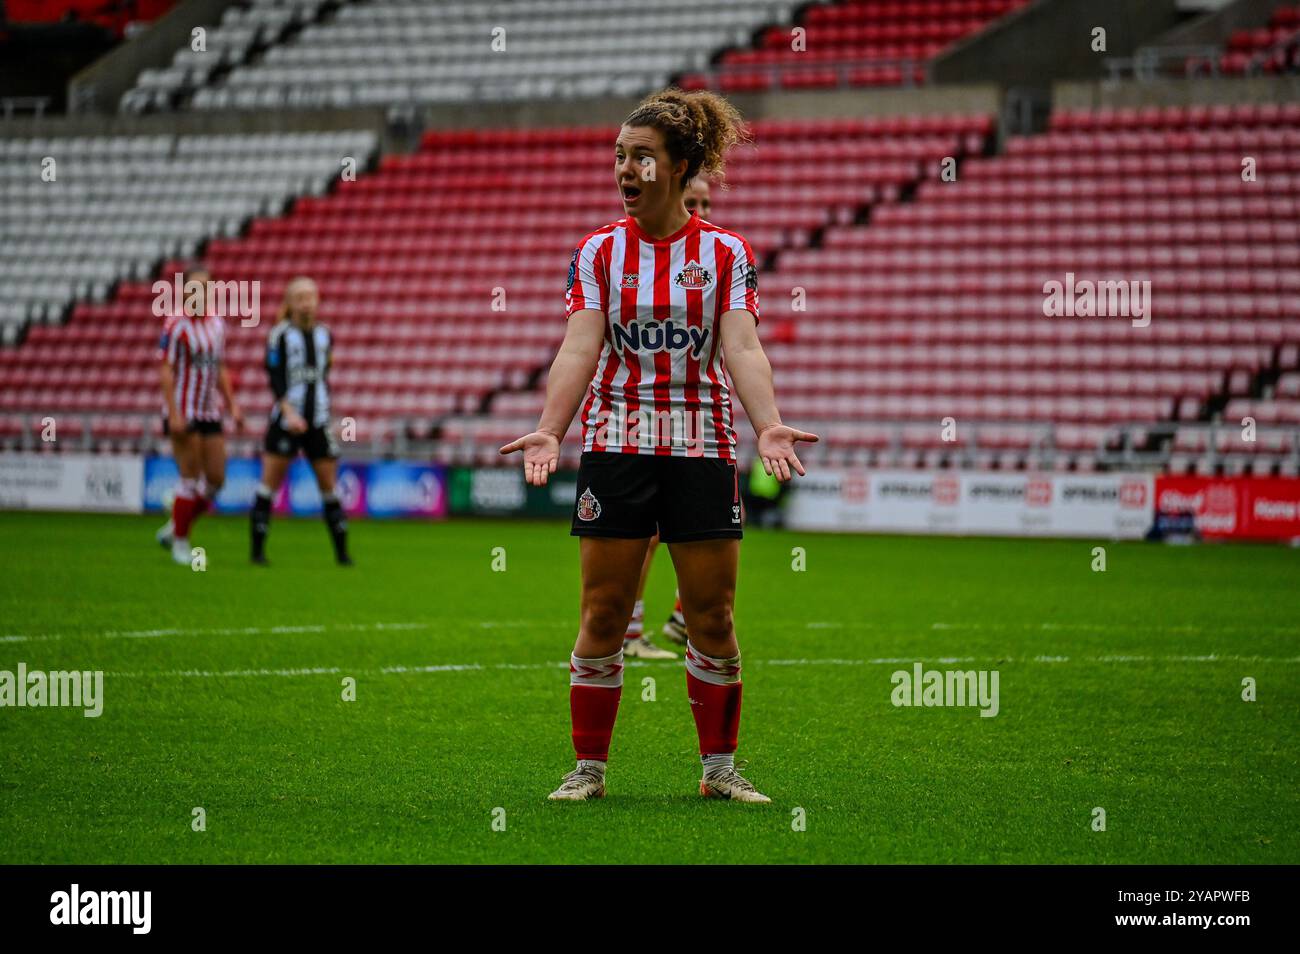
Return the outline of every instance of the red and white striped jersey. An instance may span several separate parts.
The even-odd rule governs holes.
[[[173,366],[176,407],[186,420],[221,420],[217,380],[224,353],[225,321],[220,316],[197,317],[186,315],[166,317],[160,344],[160,358]]]
[[[759,317],[756,261],[746,239],[694,216],[674,235],[654,240],[630,216],[591,233],[576,248],[569,270],[566,317],[586,308],[606,314],[605,344],[581,411],[583,450],[735,460],[736,441],[728,380],[719,339],[719,318],[729,310],[746,310]]]

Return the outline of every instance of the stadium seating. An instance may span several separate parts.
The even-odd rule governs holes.
[[[869,223],[832,221],[814,244],[783,248],[763,283],[767,349],[776,370],[783,414],[825,438],[805,455],[809,461],[897,466],[1038,467],[1089,470],[1102,466],[1122,442],[1189,469],[1293,473],[1298,460],[1294,375],[1284,373],[1268,398],[1270,374],[1300,365],[1300,107],[1259,106],[1056,113],[1048,134],[1011,139],[1004,155],[969,158],[954,183],[925,178],[911,202],[888,197],[872,209]],[[1045,281],[1064,280],[1067,271],[1083,277],[1152,281],[1154,318],[1146,328],[1122,318],[1047,318],[1043,311]],[[447,459],[488,458],[491,447],[534,422],[543,397],[539,390],[495,396],[491,415],[451,417],[443,428]],[[1232,424],[1250,411],[1261,429],[1257,441],[1231,440]],[[1257,181],[1243,182],[1242,155],[1257,159]],[[939,423],[948,416],[957,421],[956,440],[945,440]],[[727,223],[732,202],[723,196],[714,219]]]
[[[770,121],[753,124],[755,146],[738,150],[728,164],[728,190],[714,189],[714,221],[745,234],[764,265],[809,248],[828,229],[856,221],[874,207],[900,198],[923,180],[937,178],[942,159],[983,153],[992,132],[992,120],[986,116],[934,116],[861,120]],[[531,328],[549,328],[557,309],[554,278],[556,262],[567,258],[574,237],[599,220],[596,209],[608,206],[607,172],[598,152],[586,163],[552,145],[537,153],[538,171],[529,179],[545,185],[512,219],[533,225],[531,205],[541,209],[536,222],[573,220],[573,229],[548,260],[533,265],[530,259],[515,259],[523,270],[537,269],[536,312],[527,315]],[[490,395],[490,413],[453,415],[439,424],[435,456],[450,463],[494,463],[501,436],[534,425],[541,405],[544,376],[539,376],[535,387]],[[465,156],[446,152],[458,134],[430,137],[437,151],[424,161],[451,170],[466,167]],[[531,163],[514,148],[501,148],[495,161],[487,151],[476,154],[473,166],[486,171]],[[557,325],[538,340],[540,360],[534,370],[545,370],[563,329]],[[507,188],[506,194],[453,201],[512,208],[518,202]],[[575,426],[563,447],[566,462],[576,461],[579,435]],[[778,340],[784,333],[780,317],[764,324],[764,333]],[[608,130],[593,130],[592,149],[607,142]],[[579,211],[578,196],[591,195],[591,212]],[[519,134],[500,133],[502,145]],[[463,134],[466,139],[481,140],[483,134]],[[565,174],[564,167],[581,168],[579,173]],[[798,168],[798,179],[791,180],[791,168]]]
[[[219,280],[259,281],[264,311],[274,308],[289,277],[304,272],[320,280],[324,316],[337,336],[338,366],[333,376],[339,415],[355,417],[359,440],[388,437],[394,419],[407,418],[414,434],[428,434],[441,419],[457,412],[474,412],[497,390],[527,388],[548,363],[562,334],[562,277],[575,243],[588,231],[621,215],[609,163],[610,128],[603,127],[532,130],[429,132],[417,154],[385,157],[377,171],[341,185],[330,195],[300,199],[286,217],[257,219],[243,238],[214,238],[203,254]],[[728,189],[714,189],[720,220],[746,234],[763,261],[786,249],[802,248],[833,223],[852,222],[874,204],[896,197],[924,177],[936,175],[941,158],[982,152],[993,125],[988,117],[939,117],[913,119],[759,122],[753,128],[756,144],[739,150],[729,166]],[[110,303],[79,305],[68,328],[37,329],[17,351],[0,351],[0,411],[37,413],[59,405],[82,412],[115,412],[87,425],[85,439],[93,446],[113,446],[148,433],[157,406],[150,282],[125,283]],[[231,326],[230,353],[245,408],[258,413],[270,403],[260,365],[265,330]],[[444,439],[442,451],[485,459],[487,447]]]
[[[908,464],[950,456],[979,463],[1094,468],[1114,425],[1159,420],[1202,421],[1212,416],[1225,398],[1248,395],[1276,366],[1295,367],[1300,330],[1300,107],[1249,106],[1131,111],[1057,112],[1047,135],[1011,138],[1003,155],[974,158],[962,165],[957,182],[923,182],[914,202],[880,207],[868,225],[831,227],[819,250],[785,254],[767,288],[805,287],[809,307],[798,319],[796,341],[770,348],[790,418],[923,418],[935,423],[879,449],[879,439],[853,437],[869,459]],[[1082,278],[1150,280],[1153,318],[1146,328],[1120,318],[1047,318],[1043,312],[1045,282],[1064,281],[1068,271]],[[972,448],[945,446],[936,423],[948,415],[962,422],[991,421],[992,442],[977,426]],[[1292,432],[1272,456],[1262,444],[1251,449],[1261,470],[1297,455]],[[1257,160],[1258,179],[1243,182],[1243,155]]]
[[[247,9],[231,8],[209,38],[208,53],[179,50],[170,68],[146,72],[122,100],[122,109],[134,111],[177,104],[184,100],[199,109],[353,106],[536,99],[560,96],[635,95],[666,85],[672,76],[704,66],[716,49],[745,42],[761,25],[789,17],[793,3],[749,0],[605,0],[596,6],[584,0],[522,0],[506,5],[410,0],[324,5],[322,0],[253,0]]]
[[[763,334],[776,373],[784,415],[825,437],[807,456],[811,462],[878,466],[1096,469],[1131,451],[1179,470],[1271,473],[1295,470],[1300,354],[1300,105],[1257,105],[1055,112],[1047,133],[1009,138],[1000,154],[990,154],[991,118],[939,116],[865,120],[763,120],[729,165],[728,189],[714,188],[714,220],[749,237],[762,264]],[[416,154],[386,157],[374,172],[298,201],[287,215],[256,219],[244,235],[213,238],[204,254],[219,279],[259,281],[268,311],[295,273],[316,276],[337,342],[336,413],[356,420],[358,438],[386,448],[410,439],[448,463],[495,463],[497,445],[533,426],[543,398],[545,369],[562,334],[560,274],[578,237],[621,213],[609,181],[608,128],[430,131]],[[0,354],[0,440],[26,429],[36,415],[62,406],[79,413],[87,446],[117,446],[149,435],[156,404],[148,283],[124,283],[110,303],[79,305],[68,328],[36,329],[21,348]],[[1044,314],[1044,286],[1074,273],[1080,280],[1151,282],[1151,322],[1139,328],[1130,317],[1064,318]],[[245,408],[258,414],[269,401],[260,369],[265,327],[232,330],[230,354]],[[1233,439],[1247,416],[1259,426],[1257,441]],[[940,177],[946,156],[958,160],[956,182]],[[577,459],[577,428],[564,444],[567,464]],[[950,416],[958,427],[953,441],[939,427]]]
[[[0,340],[13,341],[28,321],[60,321],[73,300],[102,301],[118,280],[147,278],[163,258],[191,256],[210,236],[235,234],[253,216],[279,213],[295,195],[323,192],[341,171],[340,157],[349,154],[365,165],[378,145],[372,132],[195,136],[120,136],[0,140],[0,224],[7,241],[0,253]]]
[[[757,44],[725,51],[714,69],[696,72],[681,78],[684,89],[713,87],[729,93],[792,89],[910,85],[925,83],[927,62],[948,46],[985,28],[988,24],[1025,4],[1028,0],[898,0],[894,2],[853,0],[843,3],[807,6],[795,24],[766,29]]]
[[[1188,77],[1221,74],[1229,76],[1293,73],[1300,69],[1300,6],[1279,3],[1260,26],[1235,29],[1222,43],[1193,49],[1180,45],[1174,45],[1166,48],[1157,43],[1141,51],[1148,70],[1155,69],[1167,75]],[[1261,17],[1268,11],[1261,11],[1257,6],[1247,9],[1247,15]]]
[[[1300,64],[1300,6],[1281,6],[1274,11],[1267,25],[1257,29],[1245,29],[1236,31],[1230,36],[1219,63],[1221,71],[1230,75],[1239,75],[1249,72],[1276,73],[1295,70]]]
[[[218,26],[206,32],[202,48],[194,49],[192,44],[177,50],[170,66],[162,69],[151,68],[141,71],[135,86],[124,94],[120,105],[124,112],[138,112],[175,106],[181,94],[203,87],[220,74],[239,68],[260,51],[279,42],[320,15],[327,0],[252,0],[247,4],[230,6],[224,12]]]

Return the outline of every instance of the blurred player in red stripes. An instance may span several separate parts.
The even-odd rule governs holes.
[[[523,450],[525,479],[540,487],[557,468],[561,441],[581,404],[583,447],[571,533],[580,537],[582,584],[580,628],[570,661],[570,707],[577,764],[550,798],[577,801],[604,795],[606,764],[623,681],[623,644],[649,542],[657,531],[673,559],[690,639],[686,648],[686,680],[702,756],[701,795],[753,802],[771,801],[736,771],[735,761],[741,708],[741,659],[732,618],[742,520],[728,374],[754,426],[764,467],[784,481],[804,472],[795,452],[795,443],[818,438],[781,423],[774,396],[771,368],[757,337],[757,267],[749,244],[741,237],[690,214],[684,204],[685,185],[698,174],[721,175],[727,150],[744,137],[739,115],[727,101],[713,93],[670,90],[644,99],[623,122],[614,145],[614,173],[627,217],[591,233],[576,248],[569,268],[566,335],[549,373],[545,406],[537,430],[500,448],[503,455]]]
[[[226,452],[218,394],[223,399],[238,430],[245,425],[224,360],[225,318],[209,311],[207,289],[212,277],[205,265],[191,265],[182,275],[185,292],[184,308],[165,320],[160,346],[160,380],[164,398],[163,431],[170,439],[180,476],[172,505],[172,519],[156,535],[160,544],[171,549],[175,563],[188,565],[191,561],[189,535],[192,524],[210,507],[225,480]]]
[[[662,660],[677,658],[677,654],[654,645],[644,631],[644,595],[655,554],[660,541],[657,531],[649,543],[637,590],[633,611],[624,639],[624,656],[629,657]],[[683,204],[688,212],[708,222],[711,212],[711,191],[708,178],[697,176],[688,182],[683,194]],[[673,609],[663,627],[663,633],[673,642],[685,646],[689,638],[681,605],[680,592],[676,592]]]

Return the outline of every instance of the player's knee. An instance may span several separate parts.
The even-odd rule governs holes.
[[[710,642],[728,640],[734,632],[733,608],[730,600],[720,600],[701,607],[695,607],[694,612],[690,613],[688,627],[693,639]]]
[[[593,638],[610,640],[621,639],[625,632],[630,614],[630,605],[623,594],[607,589],[598,589],[584,593],[582,609],[582,625],[585,632]]]

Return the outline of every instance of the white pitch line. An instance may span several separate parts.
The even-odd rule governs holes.
[[[169,628],[123,631],[115,630],[87,633],[11,634],[0,636],[0,643],[8,643],[70,639],[144,639],[172,637],[237,636],[320,634],[331,632],[395,632],[429,630],[454,630],[458,628],[564,630],[574,628],[570,621],[482,620],[441,620],[425,622],[336,623],[262,627]],[[1047,623],[997,624],[934,622],[928,628],[937,631],[977,631],[1044,630],[1084,632],[1114,632],[1116,627],[1098,624],[1065,624]],[[1272,627],[1216,627],[1206,628],[1193,626],[1147,627],[1143,630],[1149,633],[1183,635],[1205,632],[1243,632],[1258,635],[1283,636],[1300,636],[1300,628]],[[804,624],[805,628],[815,630],[846,629],[852,632],[880,629],[877,624],[862,622],[813,621]]]
[[[338,667],[310,667],[304,668],[269,669],[265,668],[217,671],[203,670],[172,670],[125,672],[107,672],[106,676],[130,678],[165,677],[210,678],[232,678],[268,676],[287,677],[336,674],[342,671]]]
[[[20,642],[71,639],[147,639],[177,636],[239,636],[314,634],[333,632],[388,632],[392,631],[447,630],[462,627],[496,628],[571,629],[573,623],[543,620],[539,621],[514,621],[443,620],[434,622],[400,622],[315,624],[291,626],[285,625],[266,627],[164,628],[126,631],[112,630],[88,633],[48,634],[15,634],[0,636],[0,642]]]
[[[129,678],[172,677],[214,678],[267,676],[290,677],[335,674],[365,676],[508,670],[513,671],[567,669],[569,664],[563,661],[531,664],[503,663],[494,664],[468,663],[384,666],[378,669],[358,669],[335,667],[312,667],[277,669],[128,671],[108,672],[107,676]],[[1001,665],[1023,662],[1055,664],[1070,662],[1070,657],[1039,657],[1020,660],[1010,657],[984,659],[945,657],[938,658],[896,657],[853,660],[837,658],[763,659],[749,660],[752,665],[781,666],[859,666],[978,663]],[[1270,657],[1226,655],[1149,657],[1112,655],[1081,658],[1074,662],[1105,664],[1140,662],[1218,663],[1239,662],[1300,664],[1300,657]],[[682,661],[647,662],[643,660],[629,660],[626,668],[681,668]]]

